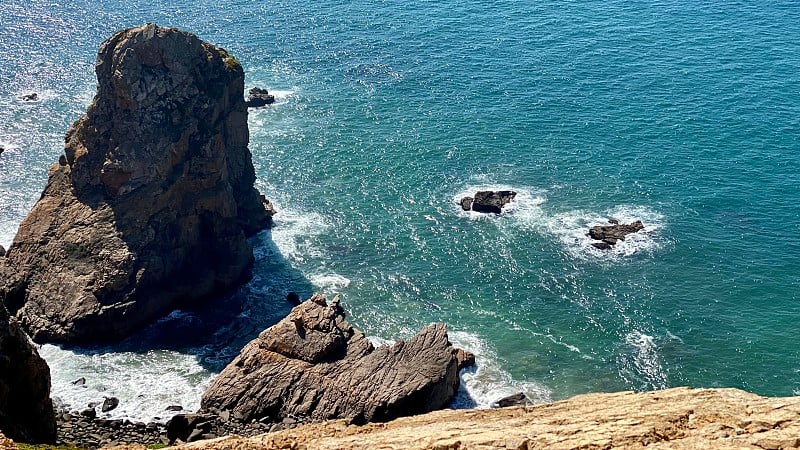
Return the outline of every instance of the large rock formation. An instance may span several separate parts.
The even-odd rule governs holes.
[[[292,310],[286,318],[246,345],[240,354],[222,372],[202,396],[201,410],[243,422],[258,420],[279,421],[287,416],[300,421],[318,421],[335,418],[344,418],[354,423],[389,420],[401,416],[423,413],[446,406],[458,388],[458,351],[449,343],[445,325],[430,325],[408,342],[400,341],[392,346],[373,347],[363,334],[348,324],[335,297],[329,306],[324,297],[318,294]]]
[[[626,235],[638,232],[644,229],[643,223],[637,220],[629,224],[621,224],[612,218],[609,225],[601,225],[591,227],[587,235],[592,239],[600,241],[591,243],[593,247],[603,250],[607,250],[616,245],[618,241],[625,240]]]
[[[264,200],[253,187],[255,177],[248,146],[247,112],[244,100],[244,73],[236,58],[189,33],[150,24],[116,33],[100,47],[96,65],[98,91],[86,114],[74,123],[66,135],[65,154],[50,170],[48,183],[40,199],[22,224],[5,258],[0,258],[0,297],[38,341],[70,342],[118,339],[182,304],[192,303],[236,285],[246,277],[254,256],[246,238],[268,225],[271,217],[264,208]]]
[[[0,304],[0,431],[15,440],[26,442],[54,442],[56,438],[56,427],[54,411],[50,396],[50,375],[49,368],[19,326],[15,318],[10,317],[6,309]]]
[[[516,196],[516,192],[505,190],[499,191],[477,191],[474,197],[463,197],[459,203],[464,211],[474,211],[482,213],[488,213],[501,214],[504,206],[513,201]]]
[[[556,403],[488,410],[445,410],[423,415],[398,419],[385,424],[349,425],[342,421],[313,424],[251,438],[229,437],[172,447],[176,450],[256,450],[302,448],[325,450],[378,449],[631,449],[785,449],[800,448],[800,397],[780,398],[765,398],[735,389],[712,390],[676,388],[668,390],[644,393],[619,393],[582,395]],[[132,446],[127,449],[144,449],[139,446]]]

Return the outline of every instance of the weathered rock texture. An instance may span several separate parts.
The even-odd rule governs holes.
[[[609,225],[594,226],[590,228],[588,235],[590,238],[601,241],[592,243],[593,246],[599,249],[604,250],[610,249],[614,245],[620,240],[624,240],[628,234],[635,233],[644,229],[644,224],[640,221],[635,221],[629,224],[621,224],[614,220],[611,220]]]
[[[474,197],[463,197],[459,202],[463,210],[467,211],[471,210],[476,212],[500,214],[504,206],[513,201],[516,196],[516,192],[504,190],[502,191],[477,191]]]
[[[363,334],[348,324],[336,297],[328,305],[324,297],[318,294],[292,310],[286,318],[246,345],[239,356],[232,361],[214,381],[202,397],[201,410],[243,422],[258,420],[277,421],[289,417],[303,421],[318,421],[335,418],[343,418],[355,423],[390,420],[397,417],[427,412],[446,406],[458,388],[458,351],[450,344],[444,324],[431,325],[407,342],[400,341],[392,346],[374,347]]]
[[[25,442],[54,442],[56,438],[56,427],[54,411],[50,396],[50,375],[49,368],[22,330],[16,320],[10,316],[4,307],[0,304],[0,431],[13,439]]]
[[[550,404],[489,410],[446,410],[413,417],[401,418],[388,423],[348,426],[343,420],[314,424],[251,438],[229,437],[177,446],[176,450],[202,449],[233,450],[306,448],[313,449],[529,449],[667,449],[726,449],[730,448],[771,449],[800,448],[800,397],[769,399],[735,389],[708,390],[676,388],[668,390],[644,393],[589,394]]]
[[[98,91],[86,114],[73,124],[66,136],[65,155],[50,169],[49,180],[40,200],[22,224],[5,258],[0,261],[0,297],[38,341],[73,342],[117,339],[182,304],[194,302],[237,284],[246,276],[254,257],[245,237],[269,225],[270,217],[253,185],[255,177],[248,146],[247,112],[243,98],[244,75],[240,64],[223,50],[179,30],[148,25],[118,32],[100,47],[96,67]]]

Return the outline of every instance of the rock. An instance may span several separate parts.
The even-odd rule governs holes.
[[[75,380],[70,383],[73,385],[82,386],[86,384],[86,380],[85,377],[80,377],[80,378]]]
[[[475,195],[471,205],[473,211],[484,213],[489,213],[500,214],[504,206],[514,200],[516,193],[515,191],[478,191]]]
[[[505,407],[516,406],[520,406],[531,405],[532,403],[523,392],[511,395],[498,400],[491,406],[501,408]]]
[[[197,435],[210,431],[212,427],[212,422],[216,417],[212,415],[198,414],[178,414],[168,421],[166,431],[167,437],[171,443],[177,440],[188,442],[189,438],[196,432],[200,432]]]
[[[261,88],[255,87],[249,90],[249,95],[246,101],[247,107],[253,108],[262,107],[274,103],[275,99],[273,95],[269,94],[267,90]]]
[[[21,97],[22,100],[28,102],[38,101],[38,94],[34,92],[35,93],[26,94]]]
[[[456,357],[458,364],[458,369],[460,370],[474,365],[476,361],[475,362],[475,357],[473,353],[465,351],[461,349],[456,349]]]
[[[473,202],[473,198],[468,196],[467,197],[463,197],[460,201],[460,205],[463,211],[470,211],[472,207]]]
[[[87,418],[92,419],[96,418],[96,412],[95,408],[86,408],[80,412],[80,415]]]
[[[0,146],[0,155],[3,155],[1,154],[5,151],[5,147],[1,145]]]
[[[2,257],[6,256],[6,251],[4,247],[2,246],[0,246],[0,257]]]
[[[116,408],[119,404],[119,399],[115,397],[106,397],[101,406],[101,412],[105,413],[110,411]]]
[[[0,298],[39,342],[81,343],[118,340],[174,309],[178,304],[191,306],[245,281],[254,258],[247,238],[270,224],[271,215],[254,186],[255,175],[248,146],[247,110],[244,101],[244,74],[240,65],[229,53],[180,30],[150,24],[118,32],[99,47],[96,69],[99,90],[87,111],[67,132],[65,142],[65,165],[53,164],[43,194],[19,228],[4,265],[0,263]]]
[[[459,386],[457,351],[449,342],[445,324],[429,325],[408,342],[400,341],[393,345],[375,348],[363,334],[348,324],[341,306],[327,303],[324,296],[316,294],[292,310],[288,316],[247,344],[241,352],[220,374],[202,396],[201,411],[218,414],[229,410],[232,419],[247,423],[265,418],[277,422],[287,417],[301,417],[310,422],[343,417],[353,423],[390,420],[396,417],[430,411],[444,407],[448,404]]]
[[[183,407],[179,405],[171,405],[166,408],[166,411],[176,412],[184,410],[183,409]]]
[[[602,242],[593,242],[591,245],[598,249],[605,250],[611,249],[619,240],[624,240],[627,235],[645,229],[641,221],[636,221],[629,224],[621,224],[615,219],[609,219],[609,225],[594,226],[590,228],[588,235],[591,238]]]
[[[42,443],[54,443],[56,438],[56,427],[55,414],[50,396],[50,373],[49,368],[23,331],[15,318],[11,317],[6,308],[0,305],[0,430],[10,438],[18,441]]]

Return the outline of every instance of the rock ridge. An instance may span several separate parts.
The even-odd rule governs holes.
[[[401,416],[423,413],[445,407],[457,391],[459,365],[469,363],[471,355],[454,348],[449,342],[445,324],[430,325],[409,341],[399,341],[391,346],[374,347],[366,337],[347,322],[337,296],[328,303],[322,294],[317,294],[295,307],[288,316],[247,344],[241,352],[220,374],[202,396],[201,411],[244,423],[255,421],[279,422],[287,418],[301,422],[315,422],[335,418],[343,418],[353,423],[385,421]]]
[[[248,277],[254,254],[246,238],[269,225],[271,217],[266,200],[254,189],[255,174],[248,149],[249,135],[244,97],[244,73],[238,61],[224,50],[182,31],[150,24],[118,32],[100,46],[96,66],[98,91],[85,115],[76,121],[66,134],[64,155],[50,169],[48,181],[40,199],[22,223],[5,257],[0,259],[0,297],[38,342],[93,342],[119,339],[180,305],[195,303],[237,285]]]

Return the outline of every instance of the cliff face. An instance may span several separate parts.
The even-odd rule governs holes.
[[[232,56],[188,33],[151,24],[118,32],[100,47],[96,66],[98,92],[86,113],[66,134],[65,155],[50,170],[48,183],[39,201],[22,224],[5,258],[0,258],[0,297],[37,341],[72,342],[118,339],[183,303],[195,302],[237,284],[246,276],[254,255],[245,237],[267,226],[271,218],[253,185],[255,177],[250,154],[242,68]]]
[[[53,407],[50,398],[50,373],[47,365],[22,331],[15,319],[10,316],[4,307],[0,304],[0,430],[11,438],[28,442],[54,442],[56,437],[56,426]]]
[[[550,404],[489,410],[448,410],[394,420],[388,423],[348,426],[343,420],[314,424],[251,438],[229,437],[177,446],[175,450],[204,449],[227,450],[286,449],[376,449],[595,449],[627,448],[719,449],[726,448],[787,449],[800,447],[800,397],[782,398],[765,398],[735,389],[674,389],[644,393],[589,394]]]

